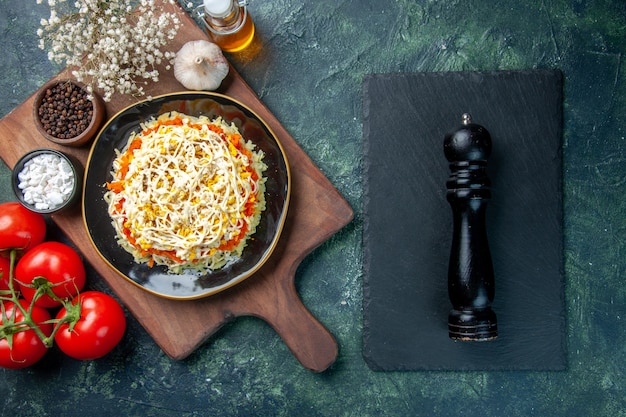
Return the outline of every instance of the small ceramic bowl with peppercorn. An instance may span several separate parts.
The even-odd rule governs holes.
[[[91,141],[97,134],[106,116],[106,110],[102,99],[95,93],[89,94],[85,85],[74,80],[66,79],[50,80],[37,93],[34,100],[33,117],[38,131],[47,139],[58,144],[75,147],[84,145]]]
[[[43,214],[49,214],[68,211],[80,200],[84,170],[77,159],[63,152],[53,149],[42,148],[31,151],[21,157],[15,165],[12,171],[12,184],[15,196],[22,205],[31,211]]]

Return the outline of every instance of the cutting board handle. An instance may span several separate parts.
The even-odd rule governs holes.
[[[281,337],[292,353],[305,368],[315,372],[323,372],[334,363],[338,355],[337,343],[332,335],[313,315],[302,302],[296,290],[293,279],[275,280],[279,284],[274,293],[274,302],[266,302],[257,306],[263,310],[252,313],[266,321],[277,333]]]

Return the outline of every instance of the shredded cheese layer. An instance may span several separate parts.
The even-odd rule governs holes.
[[[144,125],[140,133],[131,135],[125,148],[118,152],[113,164],[113,181],[106,184],[108,191],[105,198],[119,244],[134,256],[135,262],[167,266],[170,272],[177,273],[190,268],[202,271],[215,270],[240,257],[248,239],[255,231],[265,206],[265,178],[261,175],[267,167],[262,161],[264,154],[249,141],[245,141],[234,124],[228,125],[220,118],[211,120],[203,116],[198,118],[171,111]]]

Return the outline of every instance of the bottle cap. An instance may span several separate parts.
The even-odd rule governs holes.
[[[204,0],[204,7],[207,13],[214,17],[225,17],[230,13],[232,5],[232,0]]]

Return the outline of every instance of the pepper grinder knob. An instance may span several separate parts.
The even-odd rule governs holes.
[[[462,118],[462,126],[444,137],[444,153],[449,163],[451,174],[447,182],[447,199],[453,211],[453,234],[448,273],[448,294],[453,307],[449,314],[448,321],[449,337],[454,340],[473,341],[485,341],[497,338],[497,317],[491,307],[494,297],[494,275],[492,261],[486,231],[486,205],[491,196],[490,181],[486,173],[487,162],[492,150],[491,136],[484,127],[473,123],[470,115],[466,113]]]

